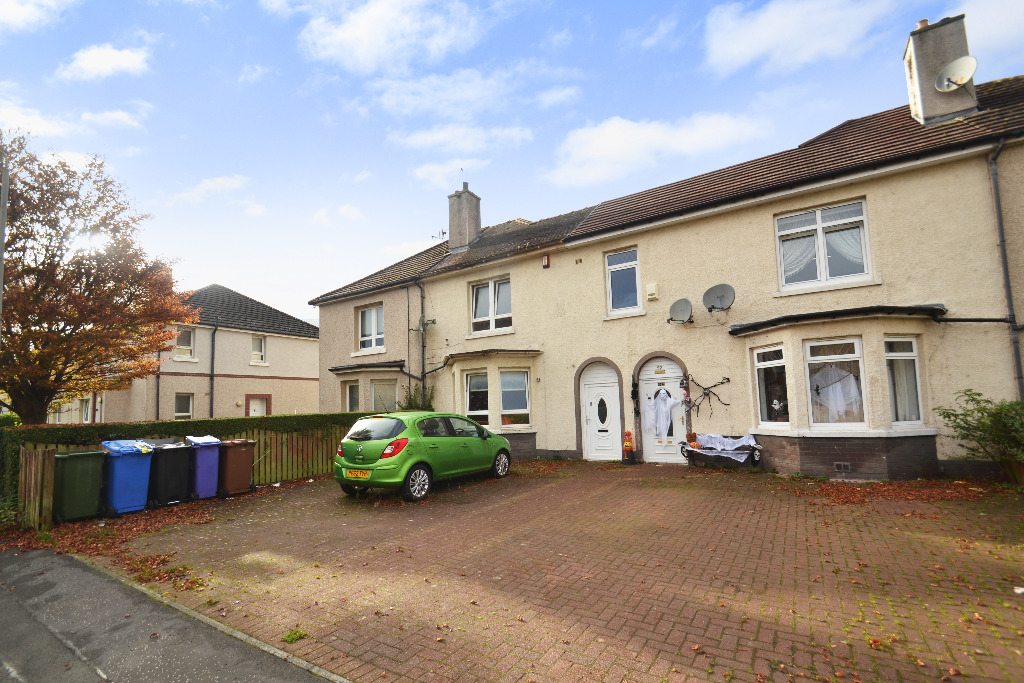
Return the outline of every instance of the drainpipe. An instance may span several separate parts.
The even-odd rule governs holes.
[[[1009,269],[999,182],[997,161],[1005,145],[1005,136],[1000,141],[995,153],[990,159],[990,172],[993,189],[995,209],[999,241],[999,246],[1005,296],[1008,309],[1008,321],[1011,338],[1012,353],[1015,369],[1015,380],[1018,400],[1024,398],[1024,371],[1022,371],[1022,362],[1019,335],[1020,327],[1016,323],[1015,313]]]
[[[161,360],[162,351],[158,351],[157,358],[158,362],[158,366],[156,374],[156,389],[155,412],[155,421],[160,421],[160,390],[161,368],[162,367]]]
[[[421,385],[421,391],[425,393],[425,379],[426,375],[425,360],[426,341],[425,336],[426,327],[427,323],[425,317],[425,292],[420,282],[417,279],[414,283],[420,291],[420,317],[421,323],[419,327],[421,346],[421,371],[420,375]]]
[[[209,378],[209,393],[210,397],[209,406],[209,417],[214,418],[214,380],[216,335],[219,323],[219,318],[215,318],[211,341],[211,360]]]

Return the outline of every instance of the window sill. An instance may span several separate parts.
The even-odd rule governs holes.
[[[861,287],[882,285],[881,279],[859,279],[857,280],[838,281],[822,283],[817,282],[813,283],[792,286],[781,290],[773,294],[775,298],[811,293]]]
[[[465,339],[467,340],[505,335],[514,334],[515,329],[510,327],[508,328],[499,328],[501,329],[474,332],[466,336]]]
[[[198,358],[185,356],[175,356],[171,359],[176,362],[186,362],[197,363],[199,362]]]
[[[380,346],[382,347],[374,347],[350,353],[350,357],[359,357],[364,356],[381,354],[386,353],[386,347]]]
[[[751,429],[751,434],[756,435],[820,438],[887,438],[913,436],[934,436],[940,432],[937,428],[924,426],[906,427],[898,427],[886,430],[871,430],[861,426],[846,429],[828,428],[771,428],[760,424],[758,427]]]
[[[624,318],[637,317],[646,315],[646,310],[642,308],[635,308],[612,312],[605,316],[602,320],[606,321]]]
[[[269,367],[269,363],[265,362],[255,361],[250,361],[250,366],[254,366]]]
[[[511,433],[530,432],[534,432],[535,430],[533,426],[528,424],[522,425],[502,425],[500,429],[499,433]]]

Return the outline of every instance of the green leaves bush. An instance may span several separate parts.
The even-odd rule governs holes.
[[[935,409],[948,427],[952,429],[961,446],[966,452],[965,457],[971,459],[988,459],[996,462],[1006,476],[1018,486],[1024,484],[1024,400],[995,402],[970,389],[957,392],[956,407],[940,407]]]

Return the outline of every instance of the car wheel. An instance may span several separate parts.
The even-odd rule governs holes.
[[[431,486],[431,475],[429,469],[425,466],[421,464],[415,466],[408,472],[401,490],[401,494],[406,501],[413,502],[423,500],[429,494]]]
[[[362,493],[366,490],[366,487],[355,486],[346,484],[341,484],[340,487],[342,491],[345,495],[350,497],[354,497]]]
[[[497,478],[503,478],[509,474],[510,466],[510,457],[508,452],[502,450],[497,453],[491,471],[493,476]]]

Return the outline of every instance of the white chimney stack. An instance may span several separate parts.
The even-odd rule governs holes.
[[[929,24],[927,19],[919,21],[915,30],[910,34],[904,56],[911,114],[914,119],[925,125],[948,120],[977,111],[977,101],[973,79],[956,89],[946,92],[939,91],[935,84],[942,70],[955,60],[969,55],[963,14],[946,18],[935,24]]]
[[[456,253],[466,250],[470,244],[478,238],[481,232],[480,197],[468,190],[468,182],[463,182],[463,189],[448,196],[449,202],[449,252]]]

